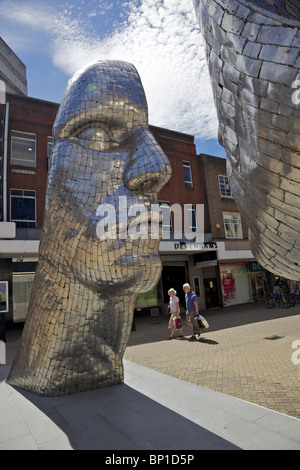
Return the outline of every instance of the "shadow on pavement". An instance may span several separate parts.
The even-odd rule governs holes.
[[[51,440],[55,443],[55,435],[61,431],[66,435],[72,448],[78,450],[145,450],[183,450],[187,449],[196,450],[200,449],[239,450],[237,446],[144,395],[125,384],[64,397],[53,398],[39,397],[14,387],[14,400],[18,401],[24,417],[29,416],[28,426],[39,446],[39,440],[44,440],[40,447],[51,448]],[[48,417],[59,429],[55,431],[56,427],[49,425]],[[47,437],[45,429],[49,429],[51,433]]]

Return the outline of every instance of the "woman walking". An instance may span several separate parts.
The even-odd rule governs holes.
[[[182,330],[182,326],[179,307],[179,299],[176,294],[178,293],[172,288],[168,290],[168,295],[170,296],[170,300],[169,304],[171,316],[170,315],[169,325],[169,329],[171,329],[171,335],[168,337],[171,339],[175,338],[175,330],[179,330],[180,335],[179,333],[178,337],[182,338],[183,337]]]

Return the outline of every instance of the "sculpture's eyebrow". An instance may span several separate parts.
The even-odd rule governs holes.
[[[69,112],[66,108],[62,116],[58,116],[53,128],[53,134],[56,139],[68,137],[81,128],[88,124],[92,123],[101,125],[102,124],[114,129],[127,131],[138,125],[148,125],[148,116],[147,109],[137,106],[132,103],[126,102],[122,101],[112,103],[114,104],[100,103],[95,106],[81,112]]]

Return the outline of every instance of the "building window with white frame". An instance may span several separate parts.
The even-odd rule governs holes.
[[[189,232],[197,232],[196,213],[195,205],[193,204],[189,204],[187,205],[188,215],[188,220]]]
[[[172,218],[171,213],[170,202],[166,201],[160,201],[160,208],[162,215],[162,238],[169,239],[171,233],[173,229],[172,226]]]
[[[228,177],[223,175],[218,175],[219,183],[220,194],[222,198],[233,198],[230,185]]]
[[[240,214],[235,212],[223,212],[224,225],[225,229],[225,237],[228,239],[239,238],[243,238],[243,236],[241,218]]]
[[[191,163],[187,161],[183,161],[184,176],[185,184],[186,187],[193,187],[192,175],[191,164]]]
[[[11,189],[10,196],[10,219],[12,222],[16,222],[16,226],[22,228],[32,228],[36,227],[36,192],[32,190]]]
[[[36,167],[36,135],[31,133],[16,131],[13,130],[11,134],[11,164],[29,167]]]
[[[52,151],[53,145],[53,137],[49,136],[48,135],[47,142],[47,166],[48,170],[50,168],[51,160]]]

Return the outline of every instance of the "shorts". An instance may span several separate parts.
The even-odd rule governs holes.
[[[198,315],[196,312],[186,312],[186,322],[191,324],[195,323],[193,321],[195,316]]]

